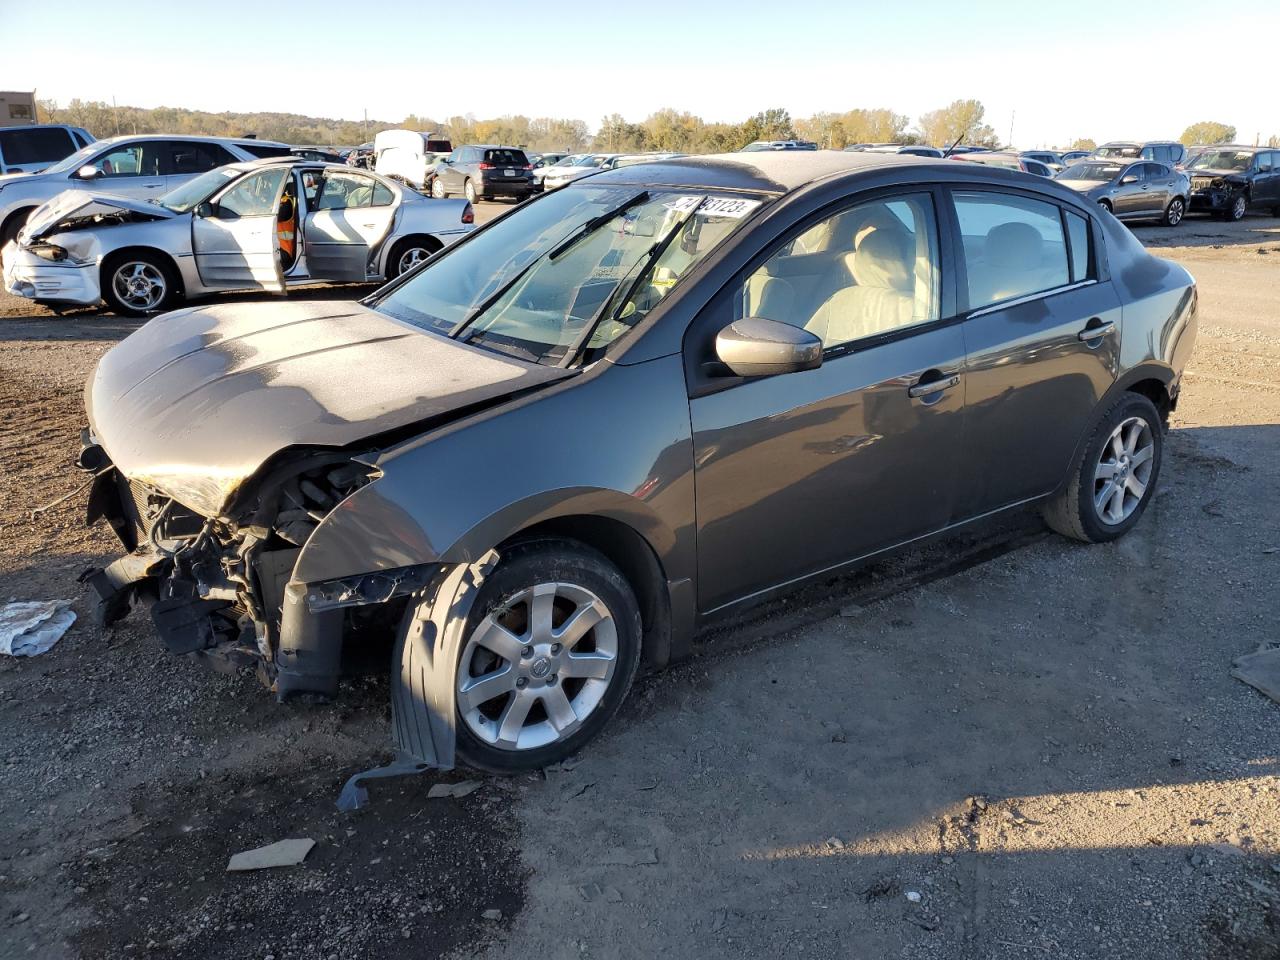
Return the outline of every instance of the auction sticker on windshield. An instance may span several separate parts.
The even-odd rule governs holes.
[[[740,219],[746,216],[760,205],[762,201],[736,198],[701,196],[680,196],[666,205],[679,212],[686,212],[696,208],[698,217],[719,217],[733,219]]]

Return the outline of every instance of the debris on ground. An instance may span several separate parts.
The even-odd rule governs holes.
[[[76,615],[72,609],[70,600],[48,601],[16,601],[0,606],[0,653],[15,656],[37,656],[46,652],[53,647],[75,621]]]
[[[1231,676],[1247,684],[1280,704],[1280,647],[1262,649],[1234,659]]]
[[[461,798],[467,796],[482,786],[484,782],[473,780],[466,780],[453,783],[439,783],[432,785],[428,791],[428,799],[443,798]]]
[[[905,892],[905,898],[912,903],[920,903],[922,899],[922,895],[917,891],[909,890]]]
[[[482,914],[483,919],[491,921],[501,921],[503,918],[503,914],[501,910],[497,909],[486,909]]]
[[[315,844],[314,840],[310,838],[283,839],[265,846],[233,855],[228,863],[227,872],[240,872],[288,866],[295,866],[302,863]]]

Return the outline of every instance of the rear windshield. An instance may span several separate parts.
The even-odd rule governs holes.
[[[452,145],[449,140],[433,139],[427,139],[425,142],[427,151],[431,152],[448,154],[452,152]]]
[[[1095,155],[1101,157],[1137,158],[1141,152],[1141,148],[1136,145],[1104,145],[1096,150]]]
[[[528,163],[524,151],[508,149],[491,149],[485,151],[484,156],[485,162],[497,165],[518,166],[522,167]]]
[[[254,142],[250,141],[247,142],[238,142],[236,146],[256,157],[261,158],[285,156],[291,156],[291,151],[289,147]]]
[[[6,131],[0,131],[0,150],[3,154],[3,161],[10,165],[20,164],[51,163],[67,156],[76,150],[76,146],[67,130],[60,127]]]

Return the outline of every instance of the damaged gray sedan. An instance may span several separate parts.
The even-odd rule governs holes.
[[[275,291],[322,282],[367,282],[394,278],[474,229],[474,212],[467,201],[436,201],[383,177],[346,167],[285,157],[221,166],[150,200],[77,190],[65,191],[33,211],[15,242],[3,249],[5,288],[9,293],[54,305],[93,305],[103,300],[116,313],[138,316],[173,308],[183,299],[218,292],[257,290]]]
[[[1165,427],[1196,332],[1196,285],[1182,268],[1149,255],[1110,214],[1061,185],[990,167],[885,155],[820,152],[671,159],[604,173],[530,201],[359,303],[225,304],[158,316],[104,356],[89,384],[82,467],[94,473],[88,519],[109,522],[128,553],[88,575],[108,622],[144,601],[167,648],[225,664],[253,664],[277,696],[335,695],[345,662],[373,650],[391,658],[394,739],[408,766],[469,764],[500,772],[544,766],[582,747],[619,708],[637,672],[688,654],[697,628],[793,587],[1004,510],[1038,504],[1052,528],[1081,541],[1112,541],[1137,524],[1158,481]]]

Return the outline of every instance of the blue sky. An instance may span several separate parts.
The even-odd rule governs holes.
[[[36,89],[41,97],[116,100],[122,104],[244,111],[272,109],[327,117],[401,119],[410,112],[442,119],[455,114],[577,117],[593,128],[611,111],[637,121],[662,106],[688,110],[711,120],[737,121],[760,109],[781,105],[795,116],[858,107],[888,107],[913,117],[958,98],[979,98],[1000,137],[1027,148],[1088,136],[1096,139],[1176,137],[1192,121],[1216,119],[1237,126],[1241,141],[1280,134],[1280,70],[1273,40],[1280,34],[1280,2],[1251,0],[1215,6],[1199,2],[935,2],[817,3],[810,0],[590,3],[579,0],[387,2],[189,3],[0,0],[0,89]],[[1238,24],[1243,42],[1228,40]]]

